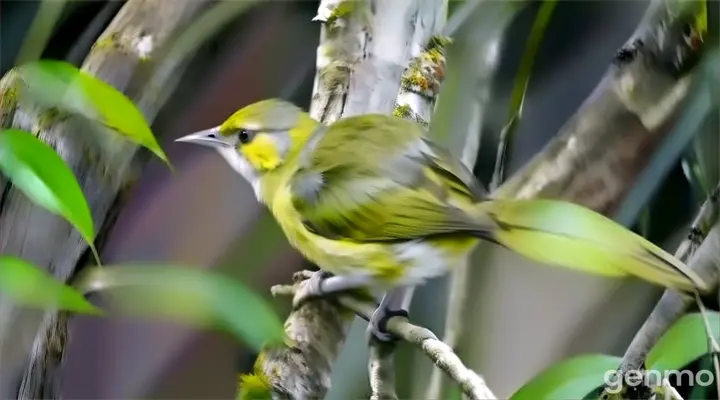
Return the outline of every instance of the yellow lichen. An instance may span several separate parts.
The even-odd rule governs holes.
[[[10,69],[0,81],[0,111],[2,115],[3,121],[12,113],[14,112],[18,105],[20,97],[20,93],[22,82],[21,82],[15,69]]]
[[[35,128],[38,132],[43,131],[49,130],[55,123],[61,122],[68,118],[68,114],[63,112],[57,108],[51,107],[42,112],[36,119],[35,124]]]
[[[443,51],[445,47],[452,43],[452,39],[450,37],[439,35],[433,35],[430,39],[426,47],[427,51],[434,50]]]
[[[406,104],[400,105],[401,104],[396,104],[393,111],[393,115],[397,117],[403,118],[407,118],[413,116],[413,112],[410,106]]]
[[[347,0],[337,3],[326,20],[326,26],[332,29],[333,28],[344,26],[345,25],[338,23],[341,21],[347,21],[351,14],[356,13],[362,4],[362,2],[357,0]]]
[[[401,78],[401,85],[404,89],[409,90],[415,90],[426,91],[431,88],[431,82],[429,78],[423,72],[420,68],[418,62],[413,62],[406,71]]]
[[[243,374],[239,376],[236,400],[259,400],[272,399],[271,385],[265,375],[252,373],[254,374]]]
[[[93,50],[119,49],[121,48],[119,42],[120,36],[118,32],[114,32],[96,41],[92,46]]]
[[[414,121],[426,128],[429,126],[429,123],[422,118],[421,116],[414,112],[410,106],[406,104],[396,104],[393,110],[393,115],[397,117],[403,118],[409,120]]]

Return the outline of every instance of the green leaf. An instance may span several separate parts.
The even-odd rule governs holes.
[[[46,47],[55,28],[60,22],[65,6],[65,0],[45,0],[41,1],[33,19],[32,23],[26,34],[21,48],[16,58],[16,64],[22,64],[29,61],[33,61],[39,58]]]
[[[118,90],[99,79],[65,62],[53,60],[41,60],[19,66],[16,70],[33,99],[49,107],[55,107],[63,111],[80,114],[87,118],[98,122],[114,130],[129,140],[147,148],[169,165],[169,161],[154,136],[143,115],[130,99]]]
[[[0,293],[7,296],[22,305],[46,309],[58,309],[85,314],[98,315],[102,313],[99,309],[87,301],[81,293],[53,278],[50,274],[26,261],[15,257],[7,256],[0,256]]]
[[[698,384],[697,374],[694,383],[695,383],[690,394],[687,398],[690,399],[710,399],[719,397],[720,393],[715,394],[715,389],[713,384],[707,385]],[[708,354],[701,357],[699,361],[698,371],[712,371],[715,380],[718,380],[717,372],[714,368],[713,355]]]
[[[693,361],[708,353],[708,339],[703,319],[701,313],[692,313],[684,316],[669,329],[652,348],[646,358],[646,365],[648,369],[661,371],[674,370],[679,370]],[[707,312],[707,316],[712,333],[716,340],[720,340],[720,312]]]
[[[531,29],[513,86],[510,102],[508,121],[500,134],[495,169],[490,187],[492,191],[504,182],[504,168],[506,160],[507,150],[512,142],[514,133],[519,126],[522,115],[524,102],[535,60],[548,25],[557,4],[557,0],[544,0],[537,13]]]
[[[112,304],[118,307],[121,312],[137,316],[162,317],[189,324],[208,327],[217,327],[233,333],[254,348],[259,349],[264,345],[282,344],[284,337],[283,324],[266,301],[239,282],[217,273],[199,269],[167,265],[121,265],[117,266],[87,269],[77,281],[76,287],[83,291],[108,291],[113,300]]]
[[[615,371],[621,361],[619,357],[597,354],[589,354],[567,359],[551,366],[540,373],[511,396],[511,400],[534,400],[581,399],[594,389],[605,384],[605,375],[610,371]]]
[[[7,176],[10,181],[34,203],[57,215],[62,216],[71,223],[89,244],[96,255],[93,243],[95,234],[92,216],[86,199],[72,171],[50,146],[44,143],[28,132],[15,129],[0,130],[0,172]]]

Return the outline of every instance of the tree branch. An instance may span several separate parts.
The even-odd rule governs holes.
[[[112,222],[106,219],[120,190],[132,184],[133,159],[137,146],[78,117],[59,118],[36,106],[31,98],[15,97],[18,93],[14,73],[2,78],[2,126],[24,129],[32,132],[55,149],[75,173],[91,208],[95,224],[103,226],[101,234],[111,228]],[[139,72],[155,66],[155,50],[162,48],[174,39],[173,35],[201,12],[209,2],[205,1],[149,0],[129,0],[95,44],[81,68],[124,92],[137,104],[148,121],[152,121],[164,102],[146,101],[152,94],[144,91]],[[81,265],[87,245],[76,231],[65,221],[34,205],[12,186],[6,183],[0,210],[0,252],[24,258],[46,269],[58,280],[67,282]],[[7,370],[1,373],[0,387],[8,387],[15,378],[13,358],[21,358],[30,353],[19,389],[9,396],[29,399],[58,397],[57,371],[62,361],[68,336],[66,314],[47,313],[42,317],[14,307],[7,298],[1,298],[2,308],[10,311],[0,320],[12,327],[5,335],[20,338],[35,337],[31,349],[15,347]],[[166,88],[174,87],[184,67],[183,63],[176,65],[175,75],[166,82]]]
[[[495,197],[529,198],[534,197],[562,198],[585,206],[607,215],[613,213],[645,167],[653,153],[667,138],[668,128],[684,104],[695,69],[704,50],[701,42],[685,40],[685,31],[693,29],[699,2],[678,2],[674,0],[654,0],[634,34],[618,52],[608,70],[594,91],[580,108],[561,129],[557,137],[538,155],[494,193]],[[684,7],[680,13],[676,9],[679,3]]]
[[[446,38],[439,36],[444,25],[447,13],[446,2],[442,0],[421,0],[404,12],[410,19],[404,23],[414,27],[407,51],[412,58],[400,78],[400,85],[393,111],[393,115],[417,122],[424,126],[428,126],[445,71],[445,47],[448,43]],[[395,343],[384,343],[373,338],[369,344],[370,349],[368,369],[372,400],[397,399],[395,392],[395,373],[394,369]],[[393,37],[394,21],[387,20],[384,24],[377,22],[381,28],[377,34]]]
[[[392,317],[387,324],[389,332],[401,339],[416,345],[442,370],[452,379],[459,384],[463,392],[471,399],[497,399],[482,378],[464,365],[451,348],[441,341],[428,329],[411,324],[407,319],[400,317]],[[342,295],[337,297],[337,304],[353,312],[363,319],[368,320],[377,307],[373,302],[363,301],[351,296]],[[281,285],[275,286],[272,290],[274,295],[292,296],[301,286],[309,283],[305,281],[296,282],[293,286]],[[388,393],[382,389],[373,394],[378,398],[386,398],[381,393]],[[380,373],[384,375],[388,373],[386,365],[381,367]],[[305,277],[309,277],[312,272],[304,270],[301,274]],[[383,358],[383,347],[372,351],[381,351],[380,358]],[[330,302],[327,300],[317,300],[314,302]],[[388,381],[378,380],[384,384]],[[276,391],[272,391],[276,394],[283,394]],[[391,395],[394,396],[394,388]]]
[[[720,281],[720,261],[718,261],[720,254],[720,220],[718,220],[720,185],[711,194],[701,208],[691,227],[689,235],[679,246],[675,256],[687,263],[689,268],[695,271],[703,278],[716,284]],[[643,325],[637,333],[626,351],[618,370],[621,375],[633,370],[637,371],[641,370],[647,354],[665,332],[691,307],[695,300],[693,297],[683,296],[673,291],[667,290],[663,295]]]

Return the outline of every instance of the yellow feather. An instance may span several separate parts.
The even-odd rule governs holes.
[[[240,150],[251,165],[257,170],[262,171],[266,171],[274,169],[280,165],[282,160],[275,142],[269,134],[265,133],[259,133],[251,142],[240,147]]]

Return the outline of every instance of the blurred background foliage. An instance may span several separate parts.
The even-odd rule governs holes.
[[[173,138],[217,124],[235,109],[264,97],[281,96],[307,108],[310,101],[320,25],[310,22],[317,10],[317,1],[264,1],[223,26],[213,38],[198,48],[180,83],[151,126],[177,171],[173,176],[164,164],[144,150],[140,156],[148,160],[102,252],[105,263],[132,262],[174,262],[218,270],[240,279],[269,299],[269,286],[289,281],[292,272],[306,265],[285,241],[279,229],[254,200],[250,189],[214,153],[172,144]],[[658,298],[659,290],[633,280],[609,294],[596,277],[578,277],[569,272],[543,270],[528,274],[522,267],[512,278],[505,277],[500,290],[511,291],[516,302],[509,310],[497,308],[492,317],[475,317],[463,344],[470,366],[485,375],[498,396],[506,396],[551,362],[577,353],[598,352],[620,355]],[[234,394],[237,372],[250,370],[255,354],[226,335],[173,324],[117,317],[106,320],[78,317],[72,323],[73,336],[67,354],[63,391],[66,398],[229,398]],[[510,176],[548,143],[596,85],[615,53],[631,34],[648,6],[648,1],[558,2],[536,55],[524,103],[522,123],[518,124],[508,155],[504,176]],[[690,218],[719,178],[717,107],[686,150],[664,160],[653,185],[645,185],[638,197],[643,204],[624,221],[648,238],[670,250],[684,234]],[[475,174],[485,183],[490,184],[500,132],[507,123],[513,86],[529,33],[541,5],[535,2],[519,13],[506,32],[499,50],[500,66],[492,84],[490,108],[482,126]],[[67,1],[44,13],[59,18],[40,57],[66,60],[79,67],[95,40],[123,5],[123,1]],[[367,395],[365,323],[356,322],[334,370],[334,386],[328,398],[343,399]],[[0,74],[12,69],[35,18],[43,11],[40,2],[0,0]],[[443,327],[447,280],[443,278],[430,283],[419,290],[411,312],[417,322],[439,333]],[[398,365],[414,366],[399,372],[399,397],[416,396],[424,389],[430,364],[408,346],[402,345]],[[717,37],[718,2],[707,3],[712,37]],[[493,261],[514,268],[524,261],[505,255]],[[288,300],[272,300],[280,316],[288,312]],[[484,303],[498,302],[497,293],[487,293]],[[597,314],[597,320],[587,319],[588,311]],[[497,354],[512,355],[501,362]],[[475,274],[472,279],[488,279],[482,274]],[[461,3],[451,2],[450,13]],[[566,321],[574,321],[570,333]],[[488,319],[497,323],[487,327]]]

